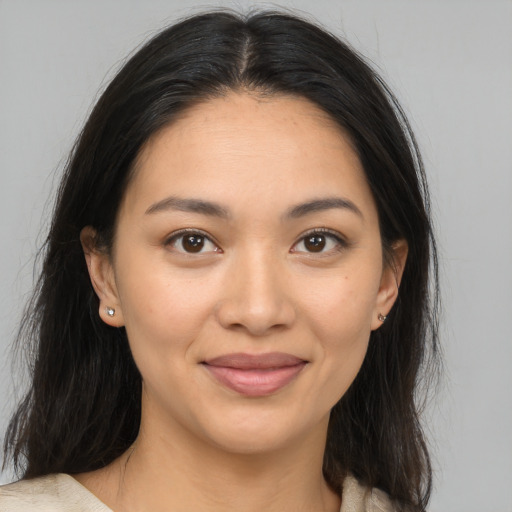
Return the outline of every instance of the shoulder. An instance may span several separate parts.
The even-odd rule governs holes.
[[[376,488],[370,488],[360,484],[353,476],[347,476],[343,483],[342,504],[340,512],[394,512],[396,509],[389,497],[384,491]]]
[[[72,477],[65,474],[54,474],[32,479],[22,480],[8,485],[0,486],[0,512],[110,512],[112,511]]]

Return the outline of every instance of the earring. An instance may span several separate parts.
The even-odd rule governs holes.
[[[380,313],[378,315],[378,320],[382,322],[385,322],[387,318],[387,316],[385,316]]]
[[[111,307],[106,307],[105,309],[106,313],[109,317],[113,317],[115,314],[115,309]]]

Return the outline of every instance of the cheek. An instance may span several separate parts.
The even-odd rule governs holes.
[[[135,359],[153,359],[170,362],[178,354],[186,354],[188,348],[198,336],[208,321],[215,298],[215,280],[200,280],[202,289],[198,290],[198,280],[188,278],[185,272],[173,272],[169,265],[140,266],[130,263],[123,267],[123,274],[119,280],[124,285],[119,290],[126,330]]]
[[[154,268],[149,272],[139,270],[135,277],[124,281],[124,287],[120,292],[127,336],[133,357],[144,383],[146,408],[156,406],[158,410],[174,411],[175,416],[185,417],[187,413],[182,401],[175,398],[178,396],[187,397],[190,402],[200,401],[199,388],[191,383],[192,376],[188,370],[194,362],[194,348],[204,326],[208,324],[212,298],[203,288],[200,294],[197,289],[197,283],[193,283],[188,279],[164,272],[158,272]]]
[[[377,274],[369,270],[365,276],[355,273],[330,280],[317,289],[317,293],[310,295],[304,307],[308,310],[309,326],[318,341],[315,352],[317,360],[321,362],[322,369],[318,385],[326,391],[326,400],[330,401],[330,406],[337,402],[346,391],[355,378],[365,357],[371,332],[371,322],[373,317],[377,295],[379,279]]]
[[[365,272],[345,273],[341,276],[328,278],[318,284],[306,298],[304,309],[309,311],[310,320],[318,339],[330,340],[329,342],[340,343],[341,339],[348,343],[361,337],[366,338],[370,335],[371,324],[375,309],[379,287],[379,275],[368,267]]]

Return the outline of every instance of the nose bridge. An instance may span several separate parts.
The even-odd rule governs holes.
[[[226,327],[243,327],[253,335],[263,335],[272,328],[288,326],[292,323],[295,317],[294,309],[286,290],[283,263],[278,256],[268,246],[256,243],[248,245],[239,251],[233,260],[228,273],[224,297],[218,311],[221,323]]]
[[[269,309],[276,303],[280,301],[280,297],[283,292],[280,281],[277,277],[279,264],[274,254],[270,251],[260,247],[260,248],[247,251],[248,253],[237,264],[240,274],[240,281],[241,287],[239,291],[246,300],[248,305],[252,305],[255,309],[262,308]]]

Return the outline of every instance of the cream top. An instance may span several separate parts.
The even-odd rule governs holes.
[[[70,475],[66,474],[54,474],[29,480],[23,480],[0,487],[0,512],[114,512]],[[394,512],[390,501],[385,493],[379,490],[370,490],[362,486],[353,477],[349,477],[344,480],[342,502],[340,512]]]

